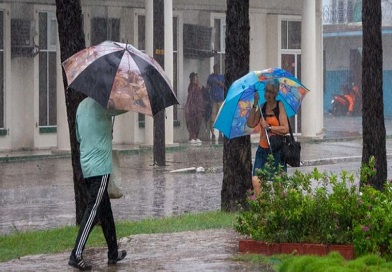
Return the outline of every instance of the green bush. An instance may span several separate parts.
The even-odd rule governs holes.
[[[262,240],[266,242],[301,242],[331,244],[353,244],[357,256],[369,253],[380,254],[384,256],[392,256],[392,182],[385,182],[385,189],[381,192],[366,184],[360,188],[353,175],[343,171],[338,175],[332,173],[320,172],[315,168],[311,173],[303,173],[297,170],[293,175],[289,176],[280,168],[275,171],[273,167],[273,157],[270,156],[264,170],[259,170],[258,175],[261,181],[261,192],[256,198],[250,190],[247,199],[247,209],[241,211],[237,217],[236,224],[236,230],[256,240]],[[372,157],[368,163],[361,166],[361,179],[371,177],[375,172],[375,161]]]

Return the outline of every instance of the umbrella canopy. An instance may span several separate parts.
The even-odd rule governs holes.
[[[224,102],[221,107],[214,124],[214,128],[219,130],[229,139],[260,132],[260,125],[253,128],[248,127],[246,124],[248,116],[252,108],[255,92],[259,92],[259,106],[265,103],[264,93],[266,84],[270,81],[275,79],[279,81],[279,91],[276,99],[283,102],[288,118],[296,114],[304,97],[309,90],[296,78],[288,72],[279,68],[270,68],[260,71],[252,71],[235,81],[230,87]]]
[[[94,99],[107,109],[112,109],[129,111],[133,111],[152,116],[167,107],[175,104],[179,104],[168,79],[165,73],[159,64],[151,57],[128,44],[119,43],[110,41],[106,41],[97,45],[85,49],[78,52],[66,60],[62,63],[67,79],[69,88],[74,89]]]

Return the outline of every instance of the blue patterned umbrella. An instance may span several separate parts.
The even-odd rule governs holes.
[[[256,126],[255,128],[251,128],[246,125],[247,119],[253,104],[254,96],[255,91],[259,92],[259,106],[265,103],[264,93],[266,84],[272,80],[278,80],[280,85],[278,94],[276,99],[282,101],[288,117],[295,115],[299,110],[302,100],[309,90],[296,78],[288,72],[279,68],[270,68],[260,71],[252,71],[235,81],[229,88],[227,95],[214,123],[214,127],[223,133],[229,139],[260,132],[260,126]]]

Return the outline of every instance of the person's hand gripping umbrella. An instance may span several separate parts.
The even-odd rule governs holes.
[[[261,120],[261,125],[264,130],[265,135],[268,143],[269,148],[272,154],[272,150],[269,138],[268,132],[267,128],[268,130],[269,125],[266,121],[263,114],[261,109],[259,108],[261,107],[257,107],[256,110],[256,115],[260,110]],[[255,90],[254,97],[254,104],[257,105],[258,105],[259,101],[259,93],[256,91]]]

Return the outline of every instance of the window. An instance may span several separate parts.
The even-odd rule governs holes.
[[[138,49],[141,51],[145,52],[146,47],[145,42],[145,28],[146,30],[145,16],[143,15],[138,15]]]
[[[220,65],[220,71],[223,75],[225,72],[225,60],[224,62],[225,56],[225,42],[226,24],[225,19],[214,19],[214,49],[216,53],[214,57],[214,64],[216,63]]]
[[[57,124],[57,111],[56,82],[57,78],[56,73],[56,54],[57,32],[57,26],[55,12],[39,12],[39,45],[40,49],[39,58],[39,127],[56,126]]]
[[[300,49],[301,45],[301,22],[299,21],[292,21],[284,20],[282,21],[281,22],[281,39],[282,43],[281,48],[284,49]]]
[[[5,106],[4,85],[4,15],[3,11],[0,11],[0,129],[4,129],[5,125],[5,113],[4,115],[5,110]]]
[[[119,41],[120,39],[120,19],[112,18],[103,18],[95,17],[97,18],[92,18],[91,25],[92,25],[91,34],[91,45],[95,45],[107,40],[115,41]]]

